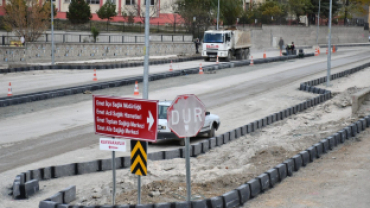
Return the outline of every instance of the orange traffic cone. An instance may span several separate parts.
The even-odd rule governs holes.
[[[9,82],[8,89],[7,97],[8,96],[12,96],[13,95],[12,92],[11,82]]]
[[[326,54],[328,54],[328,48],[326,51]]]
[[[254,64],[253,60],[253,56],[251,56],[250,65],[251,66],[255,65]]]
[[[319,54],[317,47],[315,50],[315,56],[318,56]]]
[[[217,54],[216,63],[217,64],[219,64],[219,59]]]
[[[320,48],[318,48],[318,55],[320,55]]]
[[[97,81],[96,70],[95,68],[94,70],[93,81]]]
[[[169,71],[173,71],[172,62],[172,61],[171,59],[170,67]]]
[[[202,65],[200,62],[199,73],[200,74],[205,74],[203,72]]]
[[[264,51],[263,58],[266,58],[266,51]]]
[[[335,45],[333,45],[333,49],[332,50],[334,54],[336,52]]]
[[[136,81],[135,84],[134,95],[139,95],[138,81]]]
[[[282,50],[280,50],[280,56],[282,56]]]

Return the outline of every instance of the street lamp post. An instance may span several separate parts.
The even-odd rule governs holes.
[[[319,28],[320,16],[320,12],[321,2],[320,4],[321,0],[319,0],[319,6],[318,15],[318,19],[317,34],[317,42],[316,40],[318,46],[318,40],[319,32]]]
[[[219,19],[220,5],[220,0],[218,0],[218,5],[217,18],[217,30],[219,30]]]
[[[331,28],[332,12],[332,0],[330,0],[329,18],[329,22],[328,37],[328,48],[327,65],[327,87],[330,87],[330,78],[331,62]]]
[[[54,20],[53,15],[54,15],[53,12],[54,14],[53,7],[53,3],[54,2],[50,1],[51,5],[51,34],[52,32],[51,36],[52,34],[51,40],[52,44],[51,42],[51,51],[52,65],[54,65],[54,25],[53,18]]]

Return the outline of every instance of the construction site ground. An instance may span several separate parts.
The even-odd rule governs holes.
[[[346,126],[358,118],[351,114],[350,95],[365,87],[369,87],[370,69],[365,69],[353,75],[332,82],[333,99],[251,134],[222,146],[196,158],[191,158],[193,199],[220,195],[237,187],[320,140]],[[7,195],[5,187],[10,187],[15,176],[24,171],[47,166],[79,162],[111,157],[110,152],[100,151],[96,142],[89,142],[85,139],[80,143],[70,143],[83,146],[75,150],[63,152],[54,146],[58,156],[51,157],[27,163],[8,161],[19,167],[9,168],[4,161],[0,167],[6,167],[0,175],[0,190],[1,196],[0,207],[35,207],[38,202],[71,185],[77,185],[77,198],[72,204],[95,205],[93,204],[111,204],[112,171],[40,181],[40,192],[26,200],[14,200]],[[308,73],[298,78],[293,76],[285,81],[285,84],[280,83],[278,75],[267,79],[271,84],[261,81],[260,90],[246,87],[242,89],[231,83],[218,83],[229,87],[230,93],[239,93],[243,90],[251,90],[248,96],[240,97],[236,94],[230,100],[220,97],[222,103],[214,98],[218,94],[207,93],[201,94],[209,110],[221,117],[222,125],[217,134],[222,133],[299,103],[317,95],[298,91],[299,83],[326,75],[326,71],[318,71],[314,73]],[[354,154],[351,158],[362,158],[359,163],[366,161],[365,148],[357,154],[353,147],[366,146],[365,140],[370,139],[367,131],[320,159],[311,164],[273,189],[248,202],[245,206],[250,207],[317,207],[308,203],[308,205],[291,202],[287,199],[313,200],[313,196],[305,199],[307,193],[328,193],[327,197],[338,202],[347,198],[336,197],[340,193],[335,191],[336,186],[345,188],[346,183],[330,183],[332,174],[338,171],[324,171],[340,162],[339,157],[346,163],[335,168],[348,166],[345,172],[349,170],[352,160],[344,157],[345,153]],[[148,162],[148,176],[142,178],[142,203],[181,201],[185,200],[186,191],[185,180],[185,160],[179,159]],[[137,195],[137,177],[130,174],[128,169],[117,170],[117,204],[136,203]],[[73,102],[77,99],[81,103],[88,101],[71,96],[65,100],[61,98],[47,101],[43,104],[32,103],[23,109],[14,105],[13,109],[19,109],[19,112],[12,114],[1,109],[4,113],[2,119],[9,122],[33,111],[40,112]],[[310,59],[305,60],[307,61],[266,65],[263,72],[249,68],[236,68],[232,78],[245,74],[257,77],[267,73],[274,74],[278,70],[282,71],[291,65],[309,65]],[[92,125],[86,122],[73,131],[44,134],[51,139],[62,136],[79,140],[80,130],[86,133],[82,136],[95,140],[99,137],[90,133]],[[175,92],[184,92],[183,88],[175,86],[174,82],[188,82],[193,79],[197,79],[194,74],[175,79],[165,84],[161,81],[153,82],[153,97],[158,98],[161,84]],[[175,141],[151,146],[148,151],[158,151],[177,148]],[[333,69],[333,73],[359,65],[366,60],[360,60],[354,63],[338,65]],[[344,181],[355,180],[352,174],[361,169],[359,165],[354,168],[355,172],[340,173]],[[307,189],[322,190],[319,192],[309,192],[301,184],[310,182],[305,176],[317,181],[320,186],[307,185]],[[8,155],[7,148],[16,147],[18,142],[8,143],[0,145],[0,151],[6,150],[4,156]],[[207,92],[203,85],[194,84],[187,85],[187,90],[201,90]],[[108,93],[117,94],[128,93],[129,89],[125,88],[109,89]],[[319,207],[333,207],[320,194]],[[25,141],[36,142],[36,138],[47,137],[41,134],[34,137],[24,137]],[[357,197],[356,192],[349,190],[347,194],[355,202]],[[366,175],[356,175],[361,177],[358,182],[362,181],[366,191]],[[281,203],[267,203],[269,199],[278,198],[279,194]],[[369,108],[364,105],[360,112],[370,114]],[[287,196],[283,196],[281,188],[285,186],[290,190],[284,190]],[[195,138],[192,142],[201,141],[203,138]],[[117,153],[117,156],[124,156],[128,153]],[[330,156],[343,152],[343,156]],[[217,75],[207,74],[208,78]],[[215,80],[222,80],[222,76]],[[63,110],[62,106],[57,108]]]

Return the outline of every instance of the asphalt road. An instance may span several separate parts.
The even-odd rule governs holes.
[[[91,96],[81,94],[49,100],[8,107],[0,109],[0,135],[0,172],[47,158],[94,144],[99,137],[93,133],[92,116],[87,116],[88,122],[71,122],[79,119],[78,112],[73,113],[75,109],[71,109],[69,114],[67,108],[73,104],[80,105],[80,109],[86,109],[86,103],[91,103]],[[314,74],[321,73],[326,70],[326,56],[320,56],[286,62],[273,63],[251,67],[242,67],[218,71],[217,74],[197,75],[191,75],[150,82],[150,99],[157,99],[170,98],[177,94],[191,92],[195,92],[211,111],[215,107],[225,106],[239,99],[248,98],[260,93],[267,92],[275,88],[286,85]],[[367,49],[351,50],[336,53],[332,60],[333,71],[347,69],[350,65],[359,65],[368,60],[370,56]],[[108,95],[125,95],[133,93],[132,85],[123,87],[101,90],[96,93]],[[156,151],[173,148],[174,142],[152,146],[148,151]],[[58,111],[61,116],[50,114],[48,120],[38,116],[43,113],[46,118],[48,111]],[[51,121],[48,125],[49,120],[57,120],[65,118],[60,124],[64,128],[57,128]],[[34,134],[29,134],[32,130],[25,127],[35,125]],[[7,131],[13,133],[9,136],[5,134]],[[39,124],[43,124],[42,128],[36,128]],[[10,126],[2,125],[9,122]],[[21,126],[16,125],[23,122]]]

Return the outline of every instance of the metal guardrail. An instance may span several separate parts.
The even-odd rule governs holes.
[[[54,43],[145,43],[145,36],[137,35],[98,35],[96,42],[94,40],[92,35],[86,35],[64,34],[54,34]],[[150,42],[164,42],[168,43],[175,42],[192,42],[192,35],[150,35]],[[12,46],[12,41],[19,41],[20,37],[18,36],[0,36],[0,45],[5,46]],[[44,34],[35,41],[33,42],[40,43],[47,43],[51,42],[51,34]]]

